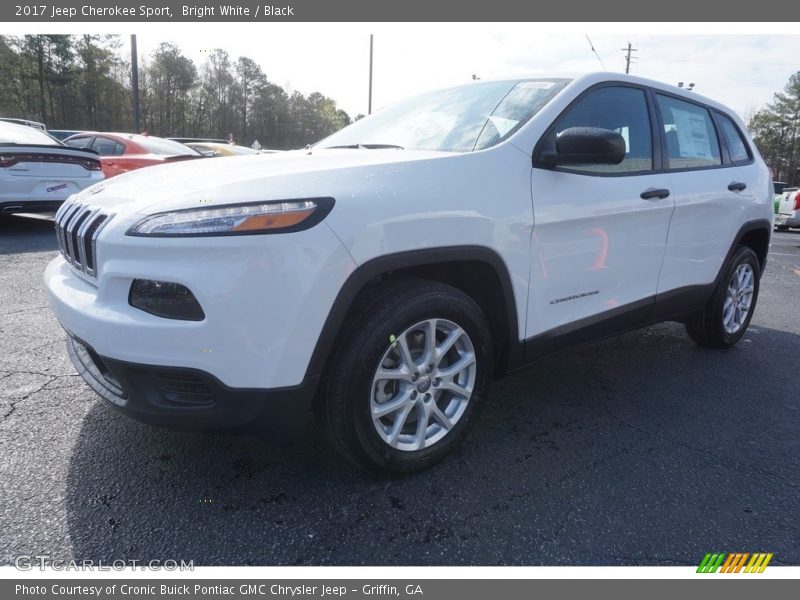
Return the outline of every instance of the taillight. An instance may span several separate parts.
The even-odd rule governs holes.
[[[0,168],[5,168],[13,166],[17,161],[16,157],[12,155],[0,155]]]
[[[795,192],[794,199],[794,206],[793,210],[795,211],[800,210],[800,192]]]
[[[101,171],[101,164],[99,161],[91,160],[87,160],[82,163],[84,167],[91,171]]]

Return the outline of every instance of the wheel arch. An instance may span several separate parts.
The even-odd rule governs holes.
[[[489,323],[494,338],[496,355],[495,372],[498,376],[522,362],[522,345],[519,340],[517,308],[510,275],[506,264],[497,252],[487,247],[471,246],[451,246],[408,251],[377,257],[359,266],[350,274],[340,290],[328,314],[307,367],[306,377],[318,376],[324,373],[339,333],[350,316],[358,307],[358,297],[375,285],[392,277],[413,276],[441,281],[464,291],[480,305]]]
[[[765,219],[759,219],[745,222],[739,229],[729,250],[723,265],[727,264],[737,247],[744,245],[750,247],[756,255],[759,261],[760,273],[763,273],[766,265],[769,249],[771,234],[771,224],[769,220]],[[722,269],[721,267],[718,279],[721,275]]]

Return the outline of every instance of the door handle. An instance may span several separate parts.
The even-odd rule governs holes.
[[[641,193],[640,197],[645,200],[662,199],[666,198],[670,195],[670,191],[668,189],[660,188],[649,188]]]
[[[728,186],[728,190],[737,192],[742,191],[747,187],[746,183],[733,181],[735,182],[731,182]]]

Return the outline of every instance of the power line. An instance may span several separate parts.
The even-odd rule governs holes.
[[[632,43],[628,41],[627,48],[620,49],[626,53],[626,64],[625,73],[629,75],[631,61],[636,59],[636,57],[632,57],[632,52],[638,52],[638,49],[632,48]]]
[[[604,71],[608,71],[602,59],[597,51],[594,47],[588,35],[589,34],[585,34],[588,42],[592,51],[596,56],[604,70]]]

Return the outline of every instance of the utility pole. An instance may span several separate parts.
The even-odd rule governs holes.
[[[632,48],[632,43],[628,42],[627,48],[620,49],[624,52],[626,52],[626,64],[625,73],[629,75],[631,61],[636,59],[636,57],[632,57],[632,52],[638,52],[638,49]]]
[[[368,114],[371,114],[372,110],[372,91],[373,69],[373,34],[370,34],[370,47],[369,70],[369,85],[368,108]]]
[[[138,56],[136,34],[131,34],[131,76],[133,103],[133,128],[135,133],[140,133],[140,113],[138,71]]]

